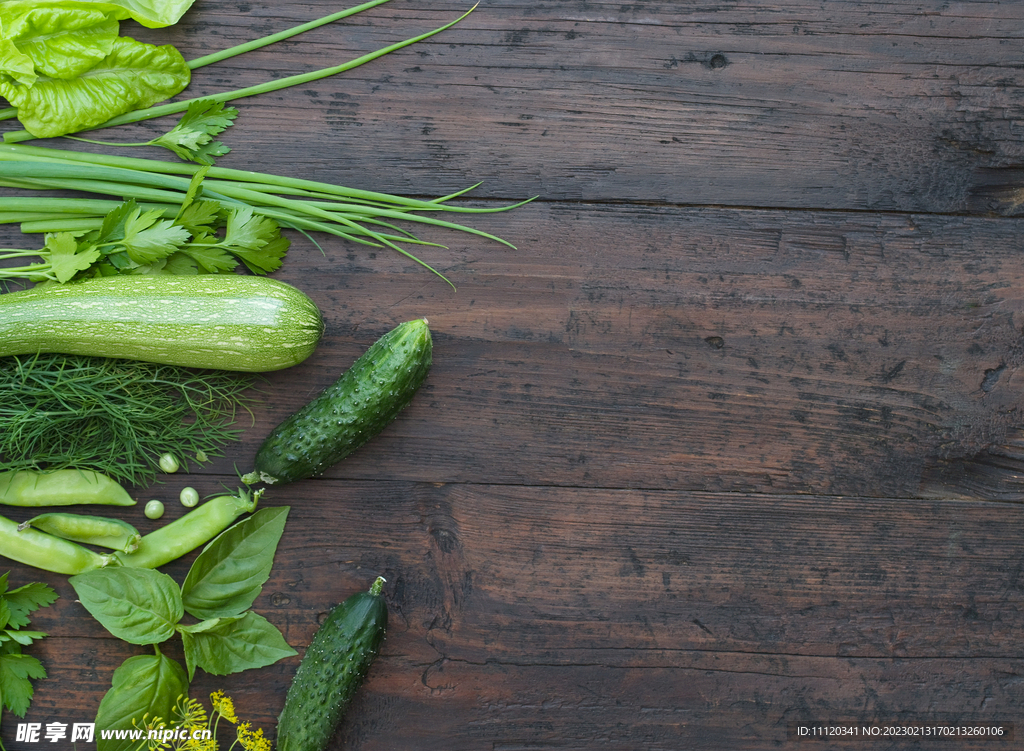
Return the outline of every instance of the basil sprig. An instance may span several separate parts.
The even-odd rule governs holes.
[[[113,683],[101,702],[96,725],[111,729],[129,729],[147,713],[150,720],[159,717],[168,722],[176,699],[185,695],[198,667],[213,675],[225,675],[268,665],[298,653],[287,644],[280,631],[262,616],[249,610],[269,576],[273,560],[290,508],[268,506],[226,530],[208,544],[195,560],[180,589],[171,576],[154,570],[130,567],[100,568],[69,578],[82,604],[112,635],[135,645],[154,645],[156,654],[131,657],[114,673]],[[181,634],[187,670],[162,654],[157,646],[177,634]],[[97,739],[97,751],[125,751],[122,741]],[[181,623],[185,613],[200,620],[196,624]]]
[[[179,696],[188,695],[189,682],[184,669],[175,661],[163,655],[157,650],[156,655],[141,655],[128,658],[113,674],[112,685],[101,701],[95,721],[97,727],[115,730],[131,730],[137,727],[141,728],[146,720],[152,721],[157,717],[171,720],[173,708]],[[138,751],[140,744],[138,739],[103,737],[97,732],[96,742],[98,751]]]

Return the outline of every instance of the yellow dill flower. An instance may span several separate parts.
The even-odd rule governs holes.
[[[218,746],[217,742],[212,736],[207,738],[195,738],[191,736],[184,741],[181,746],[182,751],[218,751]]]
[[[250,723],[246,722],[237,725],[237,737],[239,742],[246,751],[271,751],[270,741],[265,738],[262,729],[252,730]]]
[[[223,691],[217,690],[210,695],[213,711],[218,713],[226,720],[234,724],[238,721],[231,698],[225,695]]]
[[[147,712],[139,722],[132,718],[132,726],[145,734],[141,740],[138,748],[144,748],[150,751],[159,751],[170,748],[170,741],[162,738],[162,735],[158,734],[154,737],[149,735],[153,731],[161,731],[165,730],[167,726],[163,719],[155,715],[151,720]]]
[[[174,712],[180,719],[180,726],[189,730],[201,730],[206,728],[208,724],[208,720],[206,710],[198,700],[189,698],[184,696],[179,696],[174,708]]]

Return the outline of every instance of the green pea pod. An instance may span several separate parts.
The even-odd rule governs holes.
[[[53,512],[39,515],[18,525],[19,532],[31,527],[69,541],[94,545],[126,553],[134,552],[138,547],[141,536],[136,528],[120,519],[60,512]]]
[[[106,475],[90,470],[66,469],[49,472],[26,470],[0,472],[0,504],[27,507],[74,505],[78,504],[130,506],[136,503],[122,486]]]
[[[19,524],[0,515],[0,552],[3,556],[27,565],[60,574],[77,574],[117,563],[116,554],[102,555],[75,543],[32,528],[19,531]]]
[[[122,565],[143,568],[158,568],[207,543],[233,523],[241,514],[254,512],[263,490],[251,494],[240,489],[237,495],[215,497],[163,527],[142,537],[136,552],[117,556]]]

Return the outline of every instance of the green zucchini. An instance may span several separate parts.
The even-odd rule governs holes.
[[[363,681],[383,639],[387,623],[387,607],[381,592],[384,579],[378,577],[369,590],[351,596],[333,609],[316,632],[301,662],[287,694],[277,728],[277,751],[324,751],[357,689]]]
[[[260,447],[255,458],[254,470],[241,478],[248,484],[260,481],[270,484],[282,484],[318,475],[377,435],[408,405],[428,374],[432,357],[432,342],[426,318],[403,323],[382,337],[337,380],[315,399],[275,428]]]
[[[313,352],[323,332],[323,320],[315,304],[299,289],[266,277],[213,274],[192,276],[124,275],[89,279],[63,284],[45,284],[27,290],[0,294],[0,356],[32,354],[42,352],[123,358],[190,367],[251,372],[279,370],[301,362]]]

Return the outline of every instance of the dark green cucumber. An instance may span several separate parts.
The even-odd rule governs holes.
[[[322,751],[326,748],[354,694],[363,681],[383,639],[387,623],[387,607],[381,592],[384,579],[378,576],[368,592],[354,594],[333,609],[318,629],[309,645],[288,691],[277,729],[277,751]]]
[[[247,483],[282,484],[318,475],[380,433],[410,402],[427,375],[431,364],[432,342],[426,319],[405,322],[383,336],[336,381],[315,399],[274,429],[257,452],[253,471],[241,478]]]

